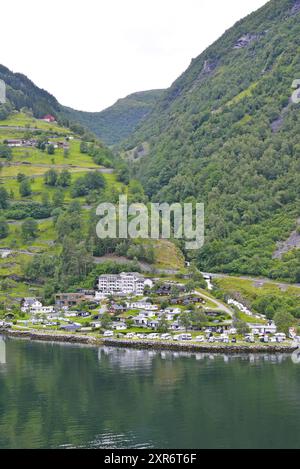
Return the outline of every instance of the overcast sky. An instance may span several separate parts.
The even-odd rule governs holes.
[[[83,0],[52,0],[48,2],[39,0],[11,0],[1,3],[1,31],[2,43],[0,53],[0,62],[15,72],[24,73],[39,86],[50,92],[63,104],[77,109],[89,111],[99,111],[111,105],[118,99],[136,91],[168,87],[188,66],[192,58],[198,55],[227,29],[241,18],[265,4],[266,0]]]

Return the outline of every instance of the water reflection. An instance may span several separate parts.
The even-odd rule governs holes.
[[[138,439],[137,435],[133,433],[126,434],[122,433],[113,433],[108,429],[102,434],[98,435],[92,440],[83,445],[63,444],[59,446],[62,449],[86,449],[84,448],[93,449],[125,449],[129,448],[134,449],[145,449],[154,447],[154,443],[150,441],[146,441],[141,443]]]
[[[0,371],[1,369],[1,365],[5,365],[6,363],[6,345],[5,338],[2,336],[0,336]]]
[[[166,361],[186,358],[201,361],[212,362],[216,360],[222,360],[226,365],[237,360],[254,364],[262,361],[277,364],[282,363],[284,360],[292,358],[292,354],[282,353],[271,354],[267,353],[251,353],[247,354],[243,353],[239,354],[233,354],[198,352],[187,352],[150,350],[140,349],[120,348],[106,346],[98,348],[98,359],[100,363],[104,357],[113,365],[119,366],[122,369],[127,370],[131,368],[136,369],[141,368],[146,369],[150,369],[154,360],[158,359]],[[293,353],[293,362],[296,363],[295,357],[299,355],[299,363],[300,361],[300,351]]]
[[[300,447],[299,433],[300,425],[300,403],[299,394],[300,382],[299,365],[294,365],[289,354],[255,354],[241,355],[144,350],[107,347],[96,348],[82,347],[53,343],[42,343],[8,338],[0,341],[1,359],[0,370],[5,369],[5,373],[0,373],[0,448],[144,448],[148,447],[165,448],[223,448]]]

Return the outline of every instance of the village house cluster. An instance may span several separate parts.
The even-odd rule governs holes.
[[[75,292],[63,292],[55,295],[55,304],[45,306],[39,298],[23,298],[21,302],[21,311],[31,318],[17,321],[26,325],[30,322],[43,327],[58,327],[63,330],[71,332],[85,332],[100,331],[105,338],[122,337],[126,339],[151,339],[205,342],[213,343],[218,342],[228,343],[236,342],[238,333],[232,317],[222,311],[214,310],[206,305],[206,299],[196,292],[187,291],[185,284],[170,280],[147,278],[137,272],[123,272],[119,274],[108,274],[100,275],[96,280],[95,289],[88,290],[82,289]],[[253,315],[253,323],[248,323],[248,331],[244,335],[244,341],[251,343],[258,342],[283,342],[286,338],[285,334],[278,333],[276,326],[272,321],[254,322],[258,316]],[[205,315],[207,322],[200,327],[192,326],[188,328],[182,320],[182,316],[193,311],[202,311]],[[228,301],[248,315],[253,314],[241,304],[235,301]],[[291,330],[289,338],[296,338]],[[161,332],[162,322],[165,330]],[[103,322],[106,315],[106,323]]]
[[[23,139],[7,139],[3,142],[9,147],[14,148],[33,148],[37,146],[38,144],[38,140],[36,139],[30,138],[26,139],[22,138]],[[46,145],[51,145],[56,149],[69,149],[69,143],[66,141],[53,141],[47,140]]]

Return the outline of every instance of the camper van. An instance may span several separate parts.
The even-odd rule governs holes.
[[[192,340],[192,338],[191,334],[181,334],[176,336],[175,335],[174,340],[181,341],[187,341]]]

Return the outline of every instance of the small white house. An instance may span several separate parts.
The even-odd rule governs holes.
[[[173,313],[162,311],[164,312],[162,312],[158,315],[161,316],[159,317],[164,316],[167,321],[173,321],[174,319],[174,315]]]
[[[112,327],[112,329],[115,329],[116,331],[120,331],[128,329],[127,328],[127,327],[125,323],[116,323],[118,324],[113,324]]]
[[[141,316],[143,316],[147,318],[153,318],[155,315],[156,314],[152,311],[142,311],[138,314]]]
[[[184,330],[184,327],[182,326],[181,325],[178,321],[174,321],[170,326],[170,328],[171,330],[180,331]]]
[[[37,312],[37,313],[44,314],[50,314],[54,313],[55,309],[54,311],[54,306],[42,306]]]
[[[159,325],[159,321],[157,320],[151,320],[148,322],[148,326],[153,329],[157,329]]]
[[[146,327],[148,324],[148,318],[143,315],[138,315],[140,316],[133,317],[133,320],[136,326]]]
[[[70,318],[77,317],[77,313],[75,312],[69,312],[67,313],[66,311],[65,316],[66,318]]]
[[[95,321],[91,323],[91,327],[95,328],[96,329],[100,329],[101,327],[101,322]]]
[[[21,311],[27,313],[27,312],[31,312],[34,313],[39,311],[43,306],[41,302],[36,298],[32,298],[26,297],[28,298],[24,298],[23,303],[22,301]]]

